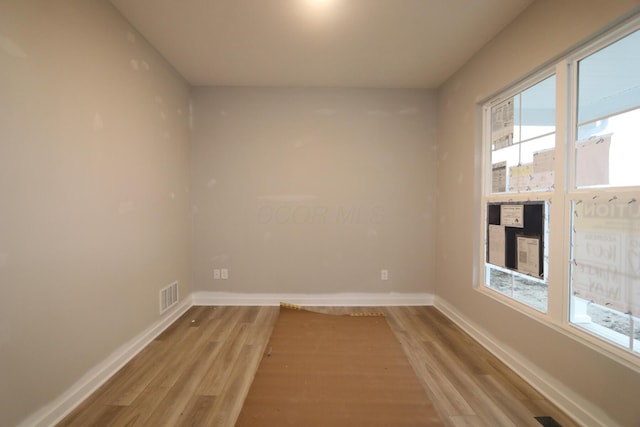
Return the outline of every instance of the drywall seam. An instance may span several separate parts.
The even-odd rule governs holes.
[[[276,306],[283,302],[306,306],[428,306],[433,305],[433,295],[428,293],[346,293],[324,294],[289,294],[245,293],[209,292],[204,291],[192,293],[193,305],[240,306],[249,306],[253,305],[264,306]]]
[[[176,308],[125,344],[116,350],[108,357],[89,371],[65,392],[57,398],[30,416],[18,425],[18,427],[35,427],[54,426],[102,385],[160,334],[174,322],[193,305],[191,295],[188,295]]]
[[[579,398],[571,391],[554,382],[546,373],[530,363],[524,356],[498,340],[484,329],[464,316],[450,304],[437,295],[434,299],[434,306],[468,334],[520,376],[540,393],[581,425],[608,427],[613,427],[618,425],[604,414],[597,415],[577,402]]]

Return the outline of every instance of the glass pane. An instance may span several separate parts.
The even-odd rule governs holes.
[[[547,191],[553,190],[554,180],[553,176],[555,137],[555,75],[543,80],[511,98],[491,108],[491,166],[491,193],[510,192]]]
[[[508,183],[508,171],[513,167],[518,165],[520,154],[519,155],[520,145],[513,145],[493,152],[492,155],[492,163],[491,180],[492,184],[491,191],[493,193],[498,193],[507,191]]]
[[[524,165],[530,165],[530,174],[521,179],[518,187],[515,182],[509,183],[515,191],[551,191],[554,187],[555,178],[554,174],[555,160],[555,134],[551,134],[521,143],[521,160]]]
[[[552,135],[547,135],[522,143],[521,156],[521,163],[532,163],[536,160],[534,155],[542,151],[547,151],[555,147],[555,134],[550,134]],[[546,165],[539,165],[539,167],[546,168]]]
[[[492,151],[511,146],[514,142],[514,116],[516,108],[516,105],[519,105],[519,95],[517,96],[506,100],[496,105],[491,108],[491,147]]]
[[[489,265],[487,267],[487,280],[486,282],[488,287],[516,300],[532,307],[542,312],[547,312],[548,287],[546,283],[526,276],[515,274],[509,271],[505,271]]]
[[[504,192],[551,191],[554,184],[555,148],[555,133],[497,150],[492,153],[492,192]],[[506,173],[506,183],[499,189],[496,183],[503,179],[503,173]]]
[[[640,314],[640,204],[637,200],[640,196],[636,194],[636,198],[621,200],[613,197],[609,200],[590,199],[580,202],[574,202],[573,207],[571,288],[572,296],[571,321],[608,340],[629,348],[636,348],[635,341],[638,337],[631,317]]]
[[[549,207],[548,202],[496,202],[487,204],[487,227],[485,261],[485,282],[486,286],[542,312],[547,312],[548,283],[547,279],[548,263],[548,211]]]
[[[575,187],[580,188],[597,187],[630,186],[640,185],[640,169],[636,166],[640,153],[639,123],[640,117],[640,31],[636,31],[578,62],[578,120],[576,150]]]
[[[524,141],[544,135],[555,132],[555,100],[556,80],[554,75],[521,92],[521,120],[516,121],[516,126],[520,125],[520,141]]]
[[[590,302],[587,306],[587,314],[592,322],[602,327],[607,328],[626,337],[633,333],[634,339],[640,340],[640,326],[632,332],[632,327],[631,316],[622,313],[618,311],[612,310],[604,306]]]
[[[589,187],[630,186],[640,185],[640,169],[637,165],[640,158],[640,108],[639,108],[583,125],[578,128],[578,141],[576,145],[576,187],[581,188]]]
[[[514,143],[518,143],[518,142],[522,141],[521,132],[521,112],[522,114],[521,105],[522,105],[521,94],[517,94],[513,99],[514,103],[514,112],[513,116],[514,124],[514,135],[513,139]]]
[[[632,109],[640,107],[640,31],[637,31],[578,62],[578,124],[582,124]]]

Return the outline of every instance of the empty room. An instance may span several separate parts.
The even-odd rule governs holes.
[[[0,426],[317,425],[460,426],[587,426],[634,427],[640,422],[640,0],[0,0]]]

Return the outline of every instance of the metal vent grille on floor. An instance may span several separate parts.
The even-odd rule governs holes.
[[[178,303],[178,282],[175,282],[160,290],[160,314],[164,313],[167,310],[173,306]]]
[[[561,426],[556,420],[549,416],[536,416],[538,417],[533,417],[544,427],[561,427]]]

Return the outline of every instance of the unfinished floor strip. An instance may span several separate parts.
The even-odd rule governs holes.
[[[236,426],[299,425],[311,426],[318,425],[345,426],[364,425],[440,426],[444,425],[409,363],[399,343],[384,318],[378,313],[365,313],[358,316],[338,316],[311,312],[292,307],[281,306],[279,315],[264,356],[259,367],[237,422]]]

